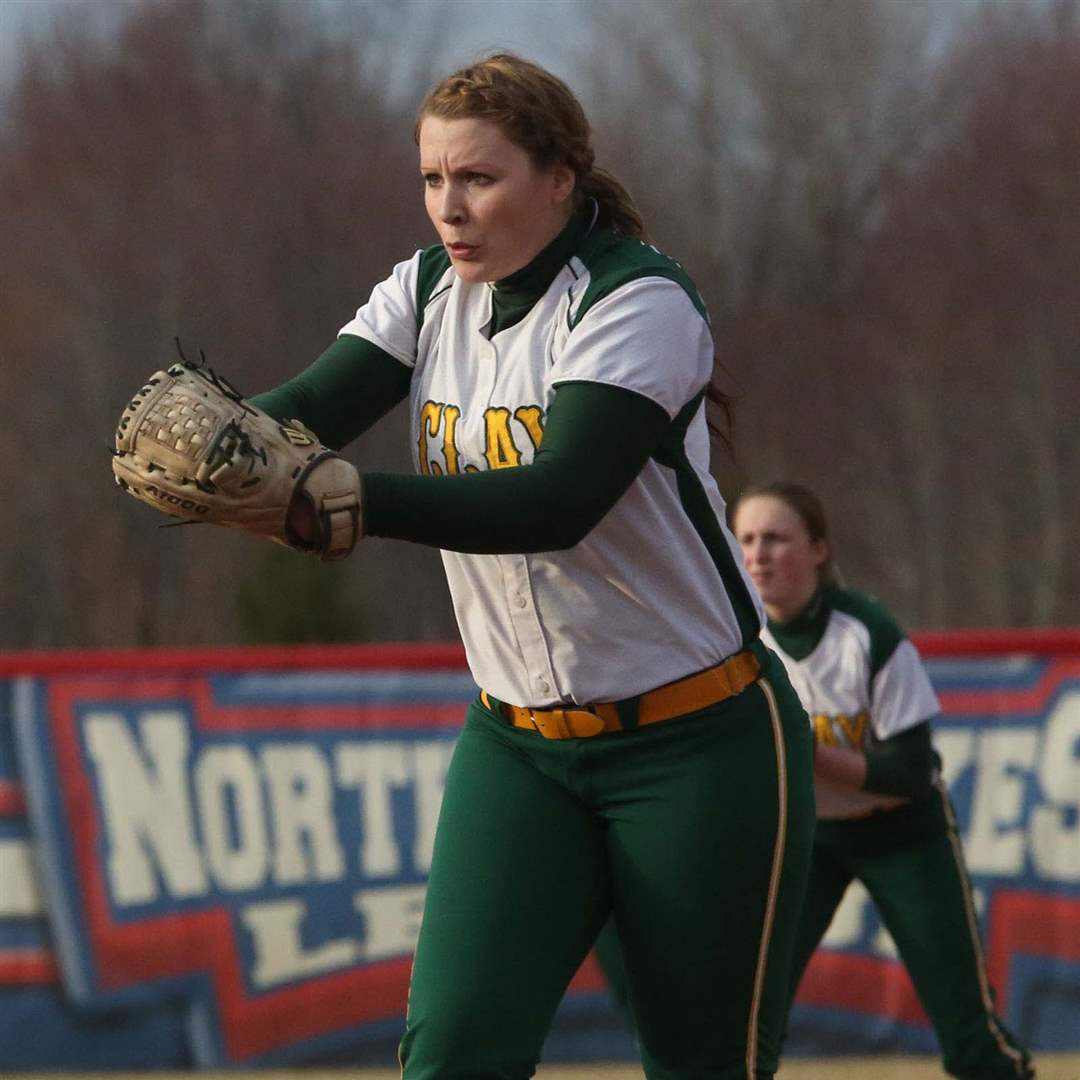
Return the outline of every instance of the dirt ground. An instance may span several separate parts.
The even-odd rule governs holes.
[[[777,1075],[777,1080],[947,1080],[936,1058],[914,1056],[882,1058],[792,1059],[786,1062]],[[285,1080],[399,1080],[398,1070],[337,1070],[299,1069],[295,1070],[262,1070],[254,1072],[139,1073],[139,1080]],[[538,1080],[642,1080],[643,1074],[635,1065],[543,1065],[536,1074]],[[1036,1057],[1038,1080],[1080,1080],[1080,1054],[1043,1054]],[[3,1080],[131,1080],[116,1073],[78,1074],[49,1072],[8,1074]]]

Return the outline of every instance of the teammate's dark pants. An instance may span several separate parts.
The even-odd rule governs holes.
[[[646,1074],[652,1080],[770,1080],[775,1070],[785,1014],[795,921],[802,901],[811,848],[814,815],[809,726],[779,662],[770,658],[764,678],[739,695],[706,709],[641,729],[557,742],[511,727],[479,702],[472,704],[448,774],[413,977],[401,1055],[405,1080],[515,1080],[532,1076],[557,1004],[612,911],[621,937]]]
[[[964,1080],[1013,1080],[1032,1076],[1028,1056],[998,1017],[987,976],[971,893],[952,810],[943,785],[939,783],[929,797],[898,810],[850,822],[819,822],[815,839],[813,864],[794,955],[792,997],[812,955],[828,927],[849,884],[856,878],[863,883],[877,906],[941,1043],[945,1071]]]

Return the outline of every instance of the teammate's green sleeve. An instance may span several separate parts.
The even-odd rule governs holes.
[[[522,553],[566,549],[580,542],[620,498],[644,466],[671,421],[660,405],[632,391],[594,383],[561,383],[548,412],[542,443],[531,465],[441,477],[375,473],[363,475],[365,532],[371,535],[396,538],[467,553]]]
[[[887,739],[865,751],[867,770],[863,790],[880,794],[909,797],[918,797],[930,791],[938,758],[932,746],[929,722],[925,722]]]
[[[253,403],[278,420],[298,419],[318,435],[321,441],[330,448],[338,450],[368,429],[408,394],[412,370],[364,338],[343,334],[307,368],[282,386],[251,397]]]

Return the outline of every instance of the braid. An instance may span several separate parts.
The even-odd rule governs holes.
[[[578,189],[584,197],[596,199],[599,209],[598,220],[600,224],[632,237],[645,239],[644,223],[630,195],[620,181],[608,171],[593,166],[587,173],[579,177]]]

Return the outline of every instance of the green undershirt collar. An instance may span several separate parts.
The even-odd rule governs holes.
[[[819,587],[804,608],[791,619],[785,622],[779,622],[769,619],[768,628],[785,653],[797,661],[801,661],[811,654],[820,642],[825,632],[832,609],[827,593],[827,589]]]
[[[490,283],[492,294],[492,313],[491,336],[514,325],[522,319],[546,291],[557,274],[580,244],[592,225],[593,212],[591,204],[575,211],[559,234],[526,266],[503,279]]]

